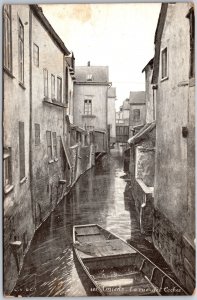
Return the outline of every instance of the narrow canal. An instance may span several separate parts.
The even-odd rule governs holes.
[[[78,275],[73,257],[72,244],[72,231],[73,225],[78,224],[98,223],[108,230],[110,230],[126,240],[135,242],[142,250],[144,248],[152,253],[152,248],[147,247],[145,240],[141,237],[138,225],[136,219],[135,210],[130,201],[127,195],[128,185],[124,179],[123,164],[121,153],[117,150],[111,150],[110,154],[105,156],[95,167],[88,171],[80,178],[72,190],[59,204],[50,216],[37,231],[31,244],[31,246],[25,258],[23,267],[20,274],[18,281],[12,294],[16,296],[85,296],[87,295],[81,283],[80,274]]]

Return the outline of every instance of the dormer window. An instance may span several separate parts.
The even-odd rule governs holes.
[[[89,81],[92,81],[93,79],[93,78],[92,74],[88,74],[86,78],[88,82]]]

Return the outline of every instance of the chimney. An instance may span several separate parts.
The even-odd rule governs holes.
[[[90,62],[89,60],[87,66],[90,67]]]

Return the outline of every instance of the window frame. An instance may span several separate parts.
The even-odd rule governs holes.
[[[35,43],[33,43],[33,61],[35,66],[38,67],[39,67],[39,46]],[[37,50],[37,52],[35,52],[35,50],[36,48]],[[38,55],[35,56],[35,53]]]
[[[57,101],[61,103],[62,103],[62,78],[59,76],[57,76]],[[58,84],[60,81],[60,90],[59,88],[59,84]]]
[[[135,122],[139,122],[141,117],[141,110],[139,108],[135,108],[134,110],[133,108],[133,121]],[[136,112],[140,113],[138,115],[134,113]]]
[[[3,65],[5,69],[12,73],[12,12],[11,5],[9,4],[4,4],[3,9],[3,40],[4,44],[3,53],[4,57],[3,61]],[[9,33],[6,35],[6,34],[8,30],[6,30],[7,28],[6,24],[7,24],[6,20],[8,20],[9,26]],[[7,56],[7,46],[8,44],[9,51],[9,55]],[[9,43],[6,43],[6,37],[8,38]],[[7,60],[8,64],[6,64],[6,57],[8,58]],[[9,8],[9,13],[8,11],[6,8]]]
[[[39,146],[41,142],[40,136],[40,124],[36,123],[34,124],[35,134],[35,146]],[[38,137],[37,134],[35,133],[39,132],[39,133]],[[38,129],[39,127],[39,130],[36,129]]]
[[[19,82],[24,85],[24,27],[22,22],[20,18],[18,16],[18,62],[19,78]],[[20,55],[20,54],[22,54],[21,58]],[[22,46],[22,48],[19,47]],[[22,31],[22,36],[21,34]],[[20,30],[21,29],[23,30]]]
[[[12,158],[11,147],[6,147],[4,148],[3,161],[3,167],[4,189],[4,193],[6,194],[10,191],[11,191],[13,187],[12,168]],[[6,175],[7,173],[7,177]],[[7,179],[7,183],[6,181]]]
[[[51,131],[47,130],[46,133],[47,148],[47,153],[49,160],[49,162],[51,162],[53,158],[52,145],[52,136]],[[50,148],[50,153],[49,151]],[[49,139],[47,138],[49,137]],[[48,134],[48,137],[47,136]],[[49,142],[51,143],[48,143]]]
[[[52,145],[53,151],[52,156],[53,154],[54,159],[57,159],[57,136],[56,132],[52,132]]]
[[[92,99],[85,99],[84,102],[84,115],[92,115]],[[90,101],[88,102],[85,101]]]
[[[26,176],[26,172],[25,167],[26,169],[25,160],[25,123],[21,121],[19,121],[19,163],[20,177],[20,181],[21,183]],[[21,130],[22,128],[22,132]]]
[[[53,74],[51,74],[51,99],[54,100],[55,100],[55,75]],[[54,86],[53,84],[54,82]]]
[[[43,70],[43,74],[44,86],[44,99],[48,99],[48,93],[49,95],[48,86],[48,71],[45,67]]]
[[[168,69],[169,71],[168,64],[168,48],[167,46],[165,47],[161,50],[161,81],[163,81],[167,79],[168,79]],[[165,61],[164,59],[165,57]]]

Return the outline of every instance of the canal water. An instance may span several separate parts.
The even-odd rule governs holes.
[[[153,250],[149,243],[141,236],[136,218],[135,208],[132,204],[128,195],[129,188],[124,176],[122,155],[120,150],[112,149],[110,154],[104,156],[100,162],[93,168],[80,177],[78,181],[69,194],[62,200],[49,217],[41,226],[37,231],[34,237],[29,250],[25,258],[23,267],[16,285],[11,295],[18,296],[87,296],[80,279],[80,274],[77,270],[73,256],[72,243],[72,231],[73,225],[97,223],[128,241],[133,241],[134,245],[138,245],[141,249],[153,254]]]

